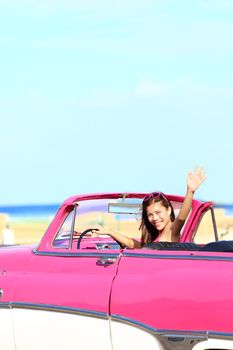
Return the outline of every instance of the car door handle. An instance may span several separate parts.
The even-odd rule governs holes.
[[[99,258],[96,262],[96,265],[101,266],[102,266],[106,267],[115,263],[117,259],[117,257],[103,257]]]
[[[3,290],[4,289],[0,288],[0,299],[3,295]]]

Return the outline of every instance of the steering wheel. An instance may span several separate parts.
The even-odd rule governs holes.
[[[87,229],[81,233],[79,238],[78,239],[77,245],[77,249],[80,249],[81,241],[84,236],[89,232],[91,232],[94,230],[90,228],[88,229]]]
[[[78,239],[77,245],[77,249],[80,249],[81,241],[84,236],[89,232],[91,232],[95,229],[88,228],[90,229],[87,229],[81,233],[79,238]],[[126,247],[121,243],[115,239],[115,240],[119,245],[122,249]],[[97,228],[96,230],[98,230]]]

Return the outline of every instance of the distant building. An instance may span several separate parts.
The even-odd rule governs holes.
[[[5,227],[4,229],[3,227],[2,236],[2,241],[4,245],[10,245],[15,244],[15,236],[14,232],[10,227],[9,223],[7,223]]]

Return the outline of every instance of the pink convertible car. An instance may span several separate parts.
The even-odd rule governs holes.
[[[233,241],[219,241],[214,216],[213,203],[194,200],[191,212],[183,229],[180,243],[159,242],[148,244],[144,248],[132,250],[121,246],[108,236],[93,237],[89,228],[95,225],[104,225],[122,233],[140,239],[140,220],[141,202],[146,193],[110,193],[75,196],[69,198],[62,204],[39,244],[35,246],[12,246],[0,248],[0,344],[2,350],[73,350],[77,349],[90,350],[184,350],[233,349]],[[177,215],[184,197],[168,195]]]

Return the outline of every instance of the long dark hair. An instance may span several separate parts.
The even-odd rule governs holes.
[[[145,243],[149,243],[154,241],[159,235],[159,231],[149,222],[147,214],[147,207],[154,203],[159,202],[161,202],[162,206],[163,206],[168,209],[170,208],[171,210],[170,218],[172,223],[175,219],[175,215],[173,207],[169,199],[161,192],[154,192],[149,195],[145,197],[142,203],[142,216],[140,228],[142,232],[141,241],[142,247]]]

